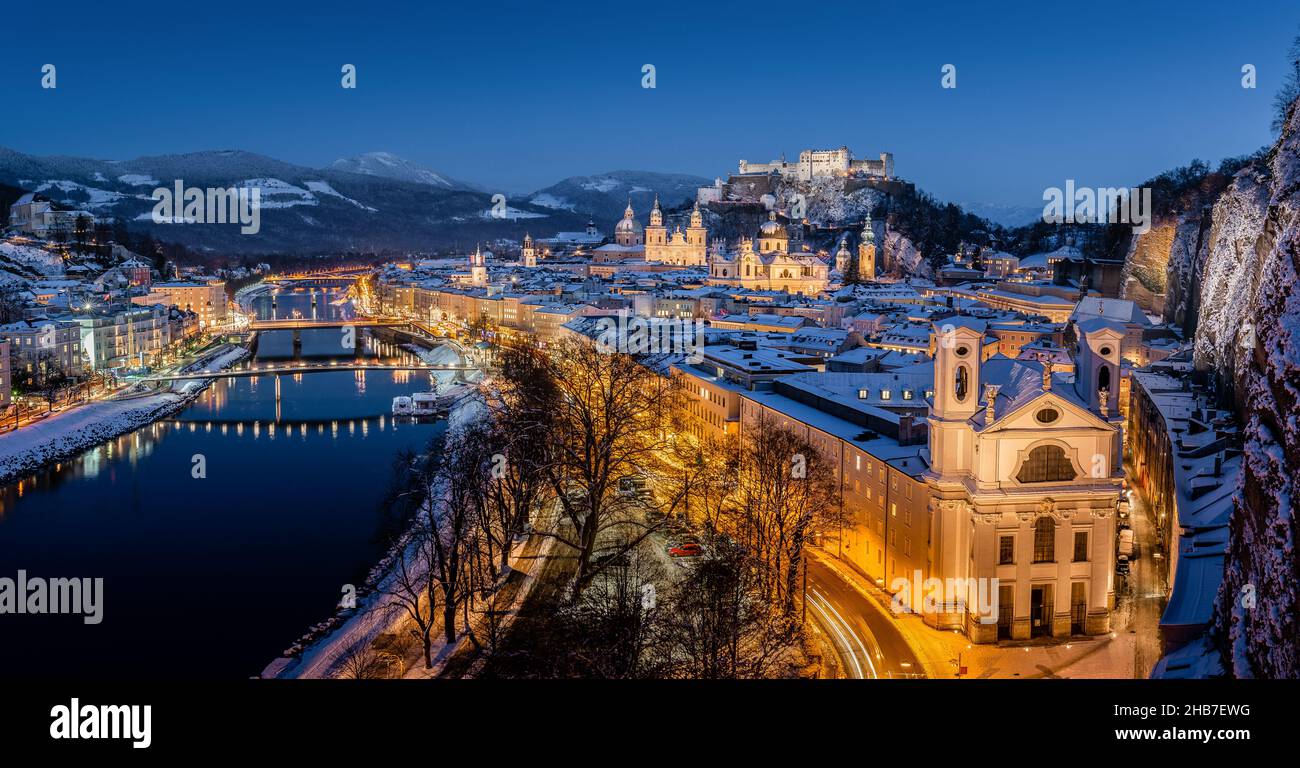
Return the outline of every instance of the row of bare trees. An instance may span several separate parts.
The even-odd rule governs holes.
[[[545,352],[527,346],[502,350],[496,378],[502,411],[510,413],[509,423],[527,425],[538,438],[531,443],[536,468],[544,479],[543,503],[556,509],[559,525],[547,532],[573,553],[576,562],[565,600],[538,634],[540,646],[526,674],[614,676],[759,677],[784,668],[801,639],[799,576],[807,542],[839,524],[834,469],[803,436],[763,416],[747,426],[745,439],[702,439],[693,434],[680,385],[630,355],[613,353],[573,338]],[[672,579],[660,569],[662,538],[653,535],[667,528],[696,531],[709,555]],[[650,498],[628,490],[627,478],[642,478],[654,489]],[[646,588],[657,589],[656,599],[642,606]]]
[[[624,677],[758,677],[786,668],[802,639],[799,577],[807,542],[838,523],[833,467],[799,434],[764,417],[746,426],[745,439],[706,440],[693,435],[678,384],[629,355],[612,353],[574,337],[543,351],[526,344],[501,348],[480,417],[455,428],[424,455],[405,454],[398,459],[387,508],[404,534],[395,545],[408,555],[399,559],[386,591],[406,613],[430,667],[438,634],[450,645],[465,631],[478,649],[497,648],[500,607],[492,604],[508,573],[510,548],[526,533],[551,538],[569,561],[559,602],[531,632],[536,642],[527,675]],[[686,570],[663,567],[664,531],[694,531],[709,554]]]

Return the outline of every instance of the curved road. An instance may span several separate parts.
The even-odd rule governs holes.
[[[832,569],[821,562],[818,556],[807,557],[807,594],[809,611],[833,642],[840,657],[845,676],[853,678],[895,678],[924,676],[924,668],[887,611],[875,601],[865,596]]]

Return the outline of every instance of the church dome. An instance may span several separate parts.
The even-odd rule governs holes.
[[[768,239],[788,239],[788,234],[785,226],[778,221],[775,212],[770,212],[768,221],[763,223],[760,228],[760,237]]]
[[[624,218],[617,223],[615,229],[615,233],[640,233],[642,230],[642,226],[639,222],[632,218]]]

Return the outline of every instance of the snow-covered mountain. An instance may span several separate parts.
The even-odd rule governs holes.
[[[620,170],[594,176],[572,176],[523,198],[532,205],[558,211],[564,211],[592,217],[602,226],[610,225],[619,219],[630,200],[643,224],[657,194],[664,207],[676,207],[688,199],[693,200],[699,187],[711,184],[712,180],[685,174],[671,174],[641,171]]]
[[[979,202],[964,202],[958,204],[961,208],[970,213],[1007,228],[1014,228],[1029,225],[1041,220],[1044,206],[1015,205]]]
[[[468,189],[430,184],[372,174],[300,166],[244,151],[228,150],[145,157],[119,161],[59,156],[38,157],[0,147],[0,184],[40,193],[61,204],[91,212],[98,218],[122,220],[131,229],[148,231],[163,240],[179,243],[201,250],[235,253],[321,253],[345,251],[428,250],[505,237],[520,237],[528,224],[533,231],[577,229],[586,223],[586,215],[528,204],[526,200],[511,200],[504,216],[494,216],[491,195]],[[261,189],[260,232],[244,235],[236,224],[153,223],[151,214],[156,203],[151,194],[158,187],[172,188],[179,179],[187,187],[211,188],[254,187]]]
[[[388,152],[367,152],[354,157],[338,159],[331,166],[333,170],[372,176],[376,176],[432,186],[447,189],[465,189],[482,192],[486,190],[472,183],[461,181]]]

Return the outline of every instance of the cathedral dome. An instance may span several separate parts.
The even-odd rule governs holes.
[[[635,234],[642,232],[642,225],[633,218],[623,218],[616,224],[615,233],[624,233]]]

